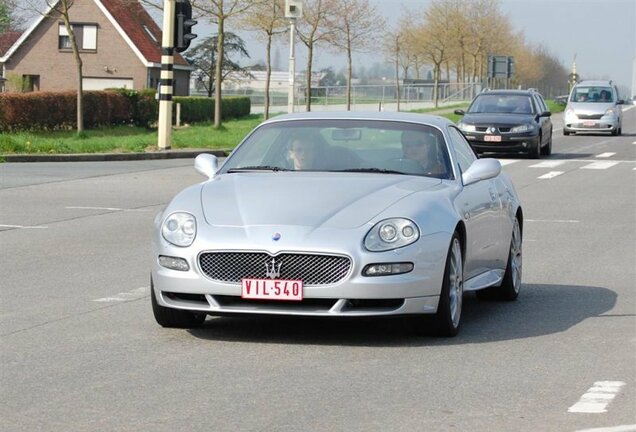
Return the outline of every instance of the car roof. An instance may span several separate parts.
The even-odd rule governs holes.
[[[485,90],[476,96],[484,94],[507,95],[523,95],[540,94],[536,90],[532,89],[521,90],[517,89],[499,89],[495,90]]]
[[[305,120],[362,120],[385,121],[393,121],[422,124],[434,126],[440,128],[455,124],[447,118],[433,115],[415,113],[395,112],[388,112],[384,111],[380,112],[372,111],[319,111],[317,112],[307,112],[287,114],[276,116],[264,122],[266,124],[286,121]]]
[[[611,81],[603,80],[584,80],[577,83],[576,86],[606,86],[610,87],[613,85]]]

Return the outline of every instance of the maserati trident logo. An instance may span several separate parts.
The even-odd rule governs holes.
[[[273,258],[272,257],[271,264],[271,268],[269,263],[265,263],[266,269],[266,277],[271,278],[269,279],[274,279],[280,276],[280,270],[282,263],[277,264],[275,259]]]

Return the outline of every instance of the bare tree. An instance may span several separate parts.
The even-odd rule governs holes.
[[[204,14],[212,23],[217,25],[217,38],[215,80],[215,95],[214,128],[220,128],[221,124],[222,104],[221,106],[223,73],[222,72],[222,62],[225,57],[224,52],[224,45],[225,25],[227,20],[241,15],[254,6],[263,1],[251,0],[202,0],[192,5]]]
[[[336,6],[339,13],[331,16],[329,26],[333,32],[329,40],[337,49],[345,52],[347,56],[347,110],[351,109],[352,52],[356,51],[362,51],[376,44],[379,40],[381,33],[377,30],[385,28],[385,20],[378,13],[375,6],[370,4],[368,0],[336,0]]]
[[[306,93],[306,110],[311,111],[311,92],[312,68],[314,49],[315,45],[322,42],[328,42],[333,32],[329,26],[331,14],[335,13],[335,0],[305,0],[303,4],[303,19],[298,22],[297,32],[299,37],[308,49],[307,62]]]
[[[268,0],[268,1],[255,5],[243,21],[243,26],[247,29],[256,31],[260,39],[264,39],[266,44],[266,77],[264,101],[264,120],[269,117],[270,96],[269,96],[271,73],[272,68],[271,63],[271,47],[273,38],[287,30],[286,22],[282,15],[284,8],[284,0]]]

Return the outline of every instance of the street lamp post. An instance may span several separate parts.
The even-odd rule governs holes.
[[[285,17],[289,19],[290,29],[290,36],[289,67],[289,79],[288,102],[288,112],[293,114],[294,110],[295,82],[295,45],[296,19],[302,17],[302,2],[299,0],[286,0],[285,5]]]

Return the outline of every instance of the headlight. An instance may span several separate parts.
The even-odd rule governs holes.
[[[616,108],[612,107],[611,107],[607,109],[604,115],[616,116],[617,114]]]
[[[533,130],[534,128],[535,127],[531,124],[523,124],[525,125],[521,125],[511,128],[510,132],[513,133],[518,133],[529,132]]]
[[[165,220],[162,225],[162,235],[165,240],[177,246],[184,247],[190,246],[194,240],[197,230],[195,217],[188,213],[180,212],[170,214]]]
[[[476,129],[475,125],[471,125],[460,122],[459,124],[458,122],[458,127],[464,132],[475,132],[476,130]]]
[[[567,110],[566,108],[565,115],[566,117],[573,116],[575,116],[575,113],[573,109],[572,108],[568,108]]]
[[[365,237],[364,242],[366,249],[373,252],[378,251],[386,251],[402,247],[411,244],[419,239],[419,230],[416,224],[408,219],[400,218],[393,218],[379,222],[369,231]]]

